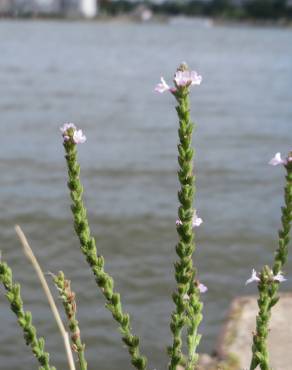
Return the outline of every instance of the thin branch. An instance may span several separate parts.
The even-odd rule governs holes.
[[[30,246],[29,245],[27,240],[20,226],[16,225],[15,230],[19,238],[23,248],[26,256],[32,264],[36,272],[49,303],[51,309],[54,317],[56,321],[64,342],[66,352],[70,370],[76,370],[75,367],[72,351],[70,345],[69,335],[66,331],[55,303],[52,295],[49,288],[44,275],[38,262]]]

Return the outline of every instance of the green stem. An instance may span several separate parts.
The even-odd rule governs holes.
[[[279,239],[278,244],[278,248],[275,255],[273,269],[273,274],[276,275],[281,272],[283,267],[286,262],[288,254],[288,247],[290,240],[289,234],[290,234],[292,219],[292,161],[288,161],[285,167],[287,172],[285,179],[286,179],[286,183],[284,191],[284,196],[285,206],[281,208],[282,212],[281,220],[282,228],[278,231]],[[276,304],[277,302],[276,296],[279,288],[279,284],[275,282],[270,286],[269,294],[273,302],[272,306]],[[289,153],[288,158],[292,158],[292,153]]]
[[[256,331],[253,336],[252,355],[250,370],[254,370],[259,364],[261,369],[262,370],[269,370],[269,357],[267,341],[269,329],[268,330],[269,320],[271,316],[270,306],[271,300],[269,296],[269,287],[271,283],[271,272],[268,266],[265,266],[262,271],[260,275],[260,280],[258,284],[259,297],[258,302],[259,311],[256,320]]]
[[[196,351],[201,336],[197,334],[198,327],[202,319],[202,311],[203,305],[200,301],[200,293],[197,285],[196,276],[196,271],[193,265],[192,256],[195,250],[195,234],[193,228],[193,218],[194,214],[193,201],[195,189],[193,170],[193,157],[192,140],[193,124],[190,117],[189,86],[178,87],[173,93],[179,105],[176,108],[179,119],[179,126],[178,133],[179,137],[178,152],[178,161],[179,165],[178,178],[181,186],[178,197],[180,204],[178,211],[179,222],[177,226],[179,241],[176,247],[176,251],[179,259],[175,264],[175,276],[177,283],[177,291],[173,293],[173,300],[175,304],[175,309],[172,314],[170,327],[173,335],[173,342],[172,346],[169,350],[171,357],[169,370],[176,370],[178,364],[185,366],[187,370],[194,369],[199,357]],[[184,326],[187,326],[188,359],[186,360],[182,352],[182,331]],[[182,65],[180,69],[185,71],[186,66]]]
[[[114,292],[114,282],[112,277],[104,271],[104,258],[97,255],[95,240],[91,235],[89,224],[87,217],[87,212],[82,199],[83,188],[79,177],[80,171],[80,167],[77,161],[77,152],[76,145],[73,140],[74,130],[70,129],[66,132],[70,139],[64,142],[64,146],[66,153],[65,157],[67,162],[69,179],[68,184],[70,191],[72,202],[73,203],[71,207],[74,219],[74,224],[75,230],[80,242],[81,249],[95,277],[96,282],[104,296],[106,300],[106,306],[111,313],[114,319],[118,322],[120,331],[122,335],[122,339],[128,348],[129,353],[131,357],[131,362],[136,369],[141,370],[146,369],[147,363],[146,358],[140,354],[139,345],[139,338],[132,334],[129,315],[123,311],[119,293]]]
[[[265,268],[261,274],[261,280],[258,286],[260,296],[258,301],[259,311],[256,324],[256,332],[253,336],[252,359],[251,361],[250,370],[254,370],[259,364],[261,369],[262,370],[269,370],[269,359],[267,346],[268,330],[272,307],[275,306],[279,299],[278,295],[279,283],[271,278],[282,272],[283,267],[286,262],[288,254],[289,236],[291,228],[292,216],[292,153],[289,153],[285,167],[287,171],[286,179],[286,183],[284,191],[284,197],[285,205],[282,209],[282,215],[281,220],[282,226],[278,233],[279,237],[278,248],[275,255],[272,271],[268,272],[268,267]],[[264,284],[263,277],[265,273],[270,275],[270,280]]]
[[[26,344],[30,346],[34,355],[38,361],[40,365],[39,370],[56,370],[56,368],[49,365],[49,353],[45,352],[45,342],[43,338],[38,338],[36,329],[32,322],[32,317],[31,313],[27,311],[25,312],[23,308],[23,302],[20,293],[21,288],[19,284],[13,282],[12,270],[10,268],[5,262],[0,261],[0,281],[4,286],[6,290],[6,296],[10,304],[11,309],[17,317],[18,323],[23,330]]]
[[[78,322],[76,318],[76,314],[77,308],[75,298],[75,293],[71,289],[71,282],[65,278],[64,274],[61,270],[57,275],[53,275],[53,280],[58,290],[63,303],[63,304],[68,321],[68,324],[71,335],[72,345],[73,350],[77,353],[79,361],[79,366],[81,370],[87,370],[87,364],[84,353],[85,348],[85,344],[82,343],[80,333]]]

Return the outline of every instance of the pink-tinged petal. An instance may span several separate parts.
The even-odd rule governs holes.
[[[76,130],[73,135],[73,140],[75,144],[80,144],[85,142],[86,141],[86,137],[83,133],[81,129],[80,130]]]
[[[245,285],[246,285],[255,281],[255,282],[259,282],[260,280],[260,279],[257,275],[257,273],[255,269],[253,269],[252,272],[252,274],[250,278],[246,281]]]
[[[178,226],[182,225],[182,221],[178,219],[176,221],[176,226]]]
[[[199,74],[195,71],[191,71],[191,85],[200,85],[202,81],[202,77],[201,75],[197,75]]]
[[[282,159],[281,157],[281,153],[279,152],[275,154],[275,155],[269,162],[270,165],[275,166],[282,164],[286,164],[287,162],[287,161]]]
[[[198,290],[199,288],[200,293],[204,293],[208,291],[208,290],[207,286],[203,285],[205,284],[199,283]]]
[[[70,137],[66,135],[64,135],[63,138],[64,141],[69,141],[70,139]]]
[[[196,71],[177,71],[174,78],[175,82],[177,86],[196,85],[200,85],[202,78]]]
[[[66,133],[68,129],[72,128],[72,129],[76,130],[76,126],[72,123],[64,123],[62,127],[60,127],[60,131],[64,134]]]
[[[179,86],[186,86],[188,84],[189,80],[187,74],[188,71],[177,71],[175,75],[174,79],[178,87]]]
[[[283,282],[287,280],[283,275],[282,272],[280,272],[274,276],[273,279],[274,281],[278,281],[279,283]]]
[[[171,89],[167,83],[165,81],[163,77],[161,77],[161,83],[158,83],[155,88],[155,91],[160,93],[164,93],[166,91],[172,90]]]

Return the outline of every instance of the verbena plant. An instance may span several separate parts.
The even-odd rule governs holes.
[[[176,109],[179,121],[178,130],[178,178],[180,185],[178,193],[179,206],[176,227],[178,238],[176,249],[178,259],[175,263],[175,277],[177,285],[172,296],[174,307],[170,320],[170,328],[172,336],[172,344],[168,347],[169,361],[168,370],[184,369],[191,370],[198,368],[198,348],[201,338],[198,329],[203,317],[202,310],[201,294],[207,291],[207,287],[198,280],[198,274],[193,262],[193,254],[195,250],[195,230],[203,221],[198,216],[194,207],[195,187],[195,177],[193,169],[194,150],[192,146],[192,136],[194,125],[190,117],[190,88],[195,85],[200,85],[202,78],[194,71],[190,71],[185,63],[179,66],[174,76],[173,87],[169,86],[162,77],[155,89],[158,93],[170,92],[177,101]],[[120,294],[115,290],[113,278],[106,272],[104,257],[97,253],[96,242],[91,233],[83,198],[83,188],[80,178],[80,166],[77,159],[77,145],[86,142],[86,136],[72,123],[66,123],[61,128],[68,171],[68,186],[72,202],[71,208],[73,216],[75,231],[80,243],[80,248],[92,272],[97,285],[105,299],[107,309],[112,313],[113,319],[117,322],[122,339],[128,350],[132,365],[138,370],[147,370],[147,358],[140,353],[140,339],[132,332],[130,315],[123,310]],[[247,284],[254,281],[258,283],[259,297],[258,301],[259,311],[256,321],[256,330],[253,335],[252,356],[250,370],[256,369],[259,365],[261,370],[270,370],[267,342],[271,309],[278,301],[278,291],[279,283],[285,280],[282,270],[287,258],[292,214],[292,152],[284,160],[278,152],[270,162],[271,165],[282,165],[286,168],[285,205],[282,209],[282,227],[279,233],[279,244],[272,267],[265,266],[258,274],[254,269],[251,278],[247,280]],[[20,294],[20,285],[14,282],[10,266],[0,260],[0,279],[6,290],[6,296],[22,330],[26,341],[39,363],[41,370],[54,370],[49,361],[49,355],[45,350],[45,340],[38,337],[29,312],[25,312]],[[77,355],[77,366],[82,370],[87,370],[87,362],[85,358],[85,345],[82,341],[76,315],[76,307],[75,294],[71,289],[70,281],[66,279],[63,273],[59,272],[53,279],[61,297],[68,322],[72,348]],[[184,347],[187,353],[182,353]]]

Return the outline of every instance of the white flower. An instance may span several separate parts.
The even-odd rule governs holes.
[[[287,164],[287,161],[281,158],[281,153],[279,152],[277,152],[273,158],[269,161],[269,164],[273,166],[276,166],[280,164]]]
[[[260,279],[257,275],[257,273],[255,269],[252,269],[252,274],[250,278],[246,281],[245,285],[246,285],[255,281],[258,282],[260,281]]]

